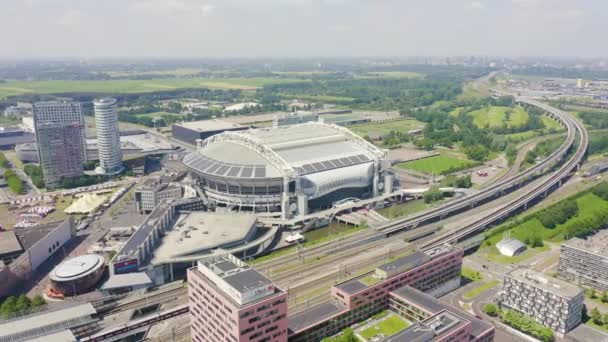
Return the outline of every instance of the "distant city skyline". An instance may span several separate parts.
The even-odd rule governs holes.
[[[0,36],[0,55],[3,59],[76,57],[83,58],[116,57],[201,58],[241,57],[246,58],[273,57],[435,56],[474,55],[587,57],[608,56],[608,46],[603,43],[608,29],[608,2],[589,0],[574,1],[562,0],[241,0],[117,0],[91,1],[62,0],[5,0],[0,11],[0,30],[7,33]]]

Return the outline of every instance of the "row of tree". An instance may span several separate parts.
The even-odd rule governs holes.
[[[550,207],[542,210],[537,213],[536,216],[541,223],[547,228],[551,229],[555,228],[558,224],[562,224],[564,223],[577,214],[579,209],[576,200],[572,199],[567,199],[561,201]]]
[[[8,318],[13,317],[22,313],[26,313],[29,309],[33,308],[37,308],[46,305],[46,301],[39,295],[35,296],[31,299],[24,294],[21,294],[19,297],[11,296],[5,299],[0,306],[0,314],[4,319]]]
[[[37,165],[31,164],[26,164],[24,167],[24,171],[30,178],[35,186],[40,189],[45,187],[44,179],[43,174],[42,167]]]
[[[4,178],[9,188],[12,192],[16,194],[20,194],[24,192],[24,186],[23,182],[16,174],[12,169],[5,169],[4,172]]]

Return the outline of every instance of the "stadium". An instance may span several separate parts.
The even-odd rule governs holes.
[[[285,219],[332,207],[338,202],[350,198],[365,199],[392,191],[393,178],[385,152],[343,127],[316,122],[309,122],[301,124],[221,133],[202,140],[197,140],[197,151],[186,154],[182,161],[197,181],[209,203],[216,206],[239,210],[276,213]]]

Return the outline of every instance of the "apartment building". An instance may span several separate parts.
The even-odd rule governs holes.
[[[608,291],[608,231],[604,230],[587,239],[573,238],[565,242],[561,246],[561,250],[558,268],[558,277],[585,287],[590,287],[602,291]]]
[[[189,269],[187,274],[191,323],[191,333],[192,341],[197,342],[207,341],[212,342],[287,342],[287,293],[277,287],[267,278],[232,255],[224,255],[200,260],[197,267]]]
[[[508,273],[504,278],[503,291],[501,302],[503,308],[514,310],[532,318],[539,323],[550,328],[559,334],[564,334],[580,324],[584,299],[583,289],[559,279],[549,277],[539,272],[524,268],[518,268]]]

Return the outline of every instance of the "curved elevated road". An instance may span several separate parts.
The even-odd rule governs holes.
[[[538,107],[552,114],[562,122],[566,127],[568,131],[568,136],[565,143],[553,155],[560,155],[576,143],[576,137],[579,138],[576,150],[571,157],[543,182],[520,197],[513,200],[498,209],[489,215],[478,220],[464,227],[456,233],[445,234],[430,240],[422,245],[422,249],[427,249],[432,248],[444,243],[455,243],[464,240],[468,237],[485,229],[492,224],[514,214],[520,210],[526,208],[528,204],[546,196],[549,192],[561,186],[562,181],[566,180],[572,173],[576,171],[584,159],[588,146],[588,135],[586,129],[578,121],[574,119],[567,113],[558,109],[535,100],[520,97],[516,99],[517,101]]]

